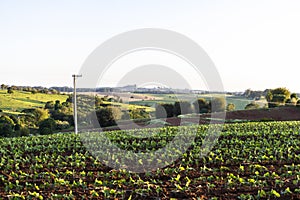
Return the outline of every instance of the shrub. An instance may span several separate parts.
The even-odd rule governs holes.
[[[148,112],[145,112],[147,111],[143,108],[135,108],[131,110],[130,109],[129,116],[130,114],[130,119],[141,119],[150,118],[150,116]],[[126,117],[125,115],[124,117]]]
[[[54,119],[50,118],[48,118],[44,120],[39,123],[39,133],[42,135],[51,134],[55,131],[56,127],[56,123]]]
[[[101,108],[97,110],[96,109],[96,113],[97,119],[101,127],[105,127],[112,126],[116,125],[116,120],[122,119],[121,118],[121,116],[122,114],[120,109],[115,107],[104,107],[106,108]]]
[[[70,128],[70,125],[68,121],[65,121],[55,120],[56,124],[56,129],[58,130],[62,130]]]
[[[22,127],[22,125],[26,125],[26,127],[35,127],[36,125],[36,120],[33,115],[20,115],[19,118],[19,122],[18,122]]]
[[[248,110],[252,109],[256,109],[260,108],[260,105],[254,102],[250,102],[252,103],[246,105],[245,109]]]
[[[39,133],[42,135],[46,135],[54,133],[52,132],[54,131],[49,128],[45,127],[41,129],[39,129]]]
[[[227,111],[234,111],[235,109],[235,105],[233,103],[229,103],[226,108]]]
[[[30,130],[28,128],[24,127],[20,127],[20,129],[19,130],[15,132],[14,136],[20,137],[21,136],[29,136],[30,134]]]
[[[8,123],[0,123],[0,136],[5,137],[11,136],[12,135],[14,131],[13,130],[13,125]]]

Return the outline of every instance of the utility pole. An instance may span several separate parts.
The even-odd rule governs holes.
[[[73,79],[73,110],[74,116],[75,134],[78,134],[77,117],[77,101],[76,97],[77,99],[76,94],[76,78],[82,77],[82,75],[74,75],[76,74],[72,75]]]

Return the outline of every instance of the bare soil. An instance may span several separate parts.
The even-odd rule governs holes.
[[[178,126],[189,123],[194,124],[201,124],[220,123],[219,119],[223,118],[224,114],[226,114],[225,123],[234,122],[234,120],[251,121],[295,121],[300,120],[300,107],[278,107],[276,108],[264,109],[246,110],[242,110],[227,112],[223,112],[211,114],[203,114],[199,117],[181,118],[175,117],[164,119],[160,119],[168,123],[169,126]],[[149,128],[162,127],[165,125],[159,124],[148,124],[144,121],[138,122],[134,122],[130,121],[130,122],[123,121],[123,122],[118,123],[118,126],[105,128],[104,130],[123,130],[137,128]]]

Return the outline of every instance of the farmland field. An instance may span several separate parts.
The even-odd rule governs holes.
[[[206,157],[200,157],[202,141],[206,134],[207,125],[172,127],[166,127],[158,129],[148,129],[106,132],[102,133],[91,133],[87,140],[96,141],[99,135],[105,135],[112,142],[124,150],[138,152],[151,152],[164,146],[175,137],[178,130],[184,130],[187,136],[197,134],[188,151],[183,154],[180,159],[166,167],[143,173],[131,173],[124,169],[116,170],[106,166],[90,154],[82,143],[79,136],[72,133],[30,137],[0,139],[0,196],[6,198],[61,199],[86,199],[90,198],[99,199],[168,199],[172,198],[179,199],[300,199],[300,122],[293,122],[257,122],[233,124],[225,124],[222,132],[212,151]],[[112,156],[110,151],[101,152],[117,165],[130,158],[125,156],[119,160]],[[151,132],[156,133],[150,138],[133,137],[129,133],[141,135]],[[163,162],[165,157],[173,157],[173,153],[164,153],[158,162]],[[143,162],[137,162],[136,167],[143,167]],[[99,144],[95,142],[95,148]],[[149,162],[157,162],[149,159]],[[216,127],[220,125],[211,125]]]
[[[173,103],[180,100],[193,101],[198,98],[203,98],[207,100],[211,100],[211,97],[215,97],[219,95],[220,94],[202,94],[198,95],[186,94],[151,94],[153,99],[147,98],[149,99],[139,100],[135,100],[128,102],[131,104],[142,105],[153,106],[157,103]],[[225,95],[227,104],[232,103],[235,105],[235,109],[238,110],[244,110],[247,104],[248,104],[254,101],[250,100],[244,97],[238,96],[229,95]],[[262,108],[267,103],[265,99],[262,99],[254,102],[258,103]],[[146,93],[145,96],[147,96]]]
[[[54,101],[58,100],[61,102],[65,102],[68,97],[68,95],[56,94],[47,94],[39,93],[33,94],[30,92],[23,91],[19,91],[15,90],[13,94],[9,94],[8,95],[7,90],[0,90],[0,110],[2,110],[6,113],[16,114],[20,114],[20,113],[23,109],[32,108],[44,107],[46,102],[49,101]],[[122,109],[126,109],[124,110],[136,108],[134,109],[136,109],[140,108],[145,109],[146,112],[153,112],[155,108],[145,106],[137,105],[132,105],[125,103],[109,102],[105,102],[104,100],[103,104],[111,104],[115,106],[119,106]]]
[[[10,112],[14,112],[15,111],[19,112],[24,109],[29,108],[31,108],[44,107],[46,102],[49,101],[53,101],[60,100],[60,102],[64,102],[68,97],[67,95],[55,94],[45,94],[39,93],[33,94],[30,92],[20,91],[16,91],[15,90],[13,94],[9,94],[8,95],[7,90],[0,90],[0,109],[4,111]]]

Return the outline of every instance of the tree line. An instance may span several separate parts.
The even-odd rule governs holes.
[[[33,94],[37,93],[52,94],[60,94],[60,91],[53,88],[49,88],[38,86],[33,87],[29,86],[16,86],[14,85],[10,86],[5,84],[1,84],[0,87],[3,90],[7,90],[7,93],[11,94],[15,91],[22,91],[31,92]]]
[[[197,113],[201,113],[220,112],[224,112],[225,110],[229,110],[231,111],[235,109],[235,106],[232,104],[228,104],[226,107],[226,102],[225,98],[220,97],[216,97],[209,100],[207,100],[203,98],[200,98],[193,102],[183,101],[178,101],[174,103],[164,103],[156,104],[155,110],[155,114],[156,118],[163,118],[176,117],[180,115],[186,114]]]
[[[193,102],[183,101],[177,101],[173,103],[157,103],[155,107],[155,113],[149,113],[143,108],[132,108],[128,110],[121,109],[119,105],[113,103],[122,103],[122,99],[117,97],[114,98],[106,96],[102,97],[85,95],[79,95],[78,97],[82,105],[86,110],[78,113],[79,118],[90,119],[91,112],[96,111],[97,120],[102,128],[104,127],[116,125],[116,120],[149,119],[153,117],[158,118],[164,118],[175,117],[186,114],[195,113],[206,113],[230,111],[235,110],[235,105],[231,103],[227,104],[225,98],[217,97],[211,98],[211,100],[200,98]],[[71,94],[64,103],[59,101],[60,100],[46,102],[43,108],[37,108],[25,109],[18,115],[3,113],[0,112],[0,136],[4,137],[25,136],[32,134],[50,134],[56,131],[68,130],[72,130],[71,127],[74,126],[73,113],[73,100]],[[282,106],[300,106],[300,101],[296,93],[291,93],[287,88],[274,88],[266,91],[265,97],[268,103],[267,107],[272,108]],[[259,108],[259,104],[252,102],[245,107],[245,109],[255,109]],[[2,83],[1,88],[5,87]],[[90,103],[94,101],[94,105]]]

